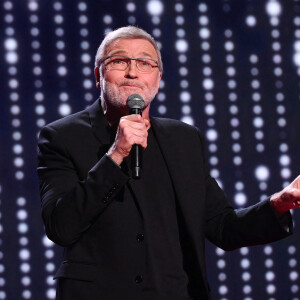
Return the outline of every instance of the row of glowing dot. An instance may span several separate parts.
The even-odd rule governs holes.
[[[230,90],[228,96],[228,100],[232,103],[229,107],[229,111],[232,116],[230,123],[233,128],[231,136],[233,140],[232,150],[234,154],[233,159],[233,163],[237,166],[241,166],[242,162],[241,154],[237,155],[241,150],[241,146],[238,140],[241,134],[238,128],[240,123],[238,116],[239,109],[237,103],[238,98],[235,91],[236,85],[235,74],[236,76],[236,70],[234,66],[235,58],[233,54],[233,51],[235,47],[232,37],[233,34],[231,30],[227,29],[224,33],[226,39],[225,44],[225,51],[227,52],[226,59],[227,67],[226,72],[229,79],[228,80],[227,85]],[[241,180],[235,183],[235,188],[236,192],[234,198],[235,203],[240,206],[244,206],[247,202],[247,198],[244,192],[244,184]]]
[[[297,73],[299,77],[300,75],[300,32],[299,28],[300,24],[300,17],[298,16],[294,18],[294,24],[296,28],[295,33],[294,51],[294,57],[293,55],[295,65],[297,66]]]
[[[91,93],[91,89],[95,87],[94,82],[91,78],[93,75],[92,66],[93,60],[92,62],[92,57],[88,52],[89,48],[90,50],[90,45],[87,39],[89,32],[87,28],[85,26],[88,22],[87,10],[88,8],[87,3],[82,1],[81,3],[80,1],[77,7],[80,13],[78,20],[79,24],[83,27],[80,30],[80,36],[82,37],[81,46],[82,52],[83,50],[81,57],[81,61],[83,65],[82,69],[82,73],[84,77],[83,80],[83,86],[86,91],[84,96],[85,100],[85,101],[90,102],[94,100],[93,98],[93,94]]]
[[[226,61],[228,65],[227,70],[227,74],[230,79],[228,81],[228,88],[230,88],[230,92],[228,98],[231,103],[236,103],[238,99],[237,95],[234,91],[236,86],[236,82],[234,79],[236,72],[235,68],[233,64],[235,60],[233,53],[235,47],[233,41],[231,40],[232,36],[232,30],[225,30],[225,37],[228,39],[225,43],[225,49],[228,53],[226,57]],[[235,140],[238,140],[241,134],[238,128],[238,125],[240,122],[237,115],[239,110],[237,104],[235,104],[230,106],[229,110],[233,117],[231,120],[231,126],[233,127],[232,138],[235,142],[232,146],[232,151],[238,154],[241,150],[241,145]],[[235,183],[235,191],[236,191],[234,199],[236,204],[240,206],[245,206],[247,202],[247,195],[243,192],[244,188],[244,184],[242,180],[240,180]],[[248,270],[242,273],[242,279],[244,283],[242,290],[245,295],[249,295],[252,291],[252,286],[248,283],[251,278],[251,272]],[[240,248],[240,253],[242,256],[241,262],[241,266],[247,266],[249,261],[246,257],[250,251],[248,247]],[[237,155],[233,157],[233,163],[238,166],[242,165],[242,160],[241,156]]]
[[[207,5],[203,3],[199,3],[198,9],[200,13],[199,22],[200,28],[199,32],[199,36],[201,40],[201,47],[204,54],[202,55],[203,69],[202,68],[203,76],[203,80],[202,84],[205,91],[204,98],[207,103],[204,108],[204,111],[208,118],[207,121],[207,125],[209,128],[206,132],[206,136],[208,143],[208,147],[209,151],[212,155],[209,160],[210,164],[214,166],[211,170],[211,176],[215,178],[218,182],[221,187],[222,184],[219,178],[220,177],[220,173],[216,166],[218,162],[218,158],[213,154],[217,152],[218,148],[216,144],[218,134],[214,127],[216,123],[214,117],[215,111],[215,107],[213,103],[214,97],[212,90],[214,85],[211,77],[212,75],[212,70],[209,64],[211,61],[211,56],[207,53],[210,48],[210,44],[208,40],[210,36],[209,30],[207,27],[209,23],[209,19],[207,13]]]
[[[54,20],[56,40],[57,56],[56,55],[57,67],[57,74],[62,78],[66,77],[68,73],[68,70],[65,64],[66,64],[67,57],[65,53],[65,43],[64,39],[65,31],[63,27],[65,22],[62,12],[63,8],[62,2],[58,1],[53,3],[54,15]],[[69,94],[65,91],[61,90],[58,97],[60,102],[59,109],[59,115],[64,116],[69,115],[72,111],[71,106],[68,102],[69,98]]]
[[[189,83],[186,77],[188,73],[188,69],[184,66],[187,62],[187,56],[185,53],[188,49],[188,42],[184,39],[185,35],[185,30],[183,27],[185,20],[182,14],[183,10],[184,12],[184,8],[183,3],[179,2],[175,4],[174,8],[176,12],[177,16],[176,15],[175,21],[178,26],[176,32],[178,38],[176,42],[176,49],[179,53],[178,58],[180,65],[179,70],[179,74],[182,79],[180,81],[181,92],[180,92],[179,96],[182,103],[181,111],[183,115],[180,120],[192,125],[194,124],[194,120],[191,115],[191,108],[189,104],[191,99],[191,95],[187,89],[189,87]]]
[[[257,76],[259,75],[259,70],[258,66],[259,58],[256,54],[250,54],[249,61],[251,65],[250,74],[252,78],[250,82],[250,85],[253,90],[252,95],[253,105],[253,109],[252,109],[254,116],[252,124],[255,130],[254,135],[255,138],[258,142],[256,146],[256,151],[260,153],[264,151],[265,147],[263,143],[264,134],[263,129],[264,121],[261,115],[262,113],[262,108],[259,103],[261,100],[261,94],[259,90],[260,86],[260,82]],[[255,174],[258,181],[258,186],[261,191],[265,191],[267,188],[267,180],[269,177],[269,169],[266,165],[261,165],[258,169],[261,175]],[[260,199],[262,200],[266,198],[266,195],[261,195]],[[266,174],[265,176],[262,174]]]
[[[36,102],[35,111],[37,119],[36,123],[38,130],[46,124],[46,121],[44,117],[46,110],[44,104],[43,105],[44,99],[44,93],[40,90],[43,86],[43,82],[41,78],[42,70],[41,66],[39,64],[42,60],[41,52],[39,53],[40,46],[38,25],[39,19],[38,13],[39,11],[39,4],[33,0],[31,3],[30,1],[28,6],[29,12],[29,20],[31,24],[31,28],[30,29],[31,33],[35,32],[35,34],[31,34],[32,36],[31,46],[33,50],[32,60],[33,66],[33,77],[35,78],[34,83],[34,87],[36,90],[34,94],[34,98]],[[51,267],[48,262],[47,262],[45,267],[47,272],[50,272]],[[46,283],[51,282],[49,279],[53,276],[47,276]],[[45,250],[44,256],[45,255],[47,261],[47,255]],[[46,292],[49,293],[49,290]]]
[[[13,16],[10,12],[13,8],[12,2],[6,1],[3,6],[7,12],[4,17],[4,20],[11,25],[5,27],[5,32],[8,37],[5,39],[6,60],[9,66],[8,71],[9,75],[14,76],[17,72],[17,68],[11,64],[15,64],[18,60],[18,56],[16,52],[17,44],[16,40],[13,37],[15,31],[11,24],[14,20]],[[23,151],[23,146],[19,143],[15,143],[13,146],[13,151],[14,155],[20,155]],[[10,78],[8,83],[9,89],[15,89],[18,85],[18,81],[14,78]],[[14,115],[18,115],[20,110],[18,105],[11,105],[11,113]],[[13,139],[19,141],[21,138],[21,133],[15,130],[12,135]],[[14,163],[15,167],[22,164],[22,157],[15,156]],[[16,101],[19,99],[19,95],[15,92],[10,93],[10,98],[12,101]],[[15,118],[11,123],[14,128],[20,126],[20,120]],[[0,290],[0,299],[6,299],[6,294],[5,290]],[[5,287],[5,280],[2,276],[0,279],[1,287]],[[4,265],[1,264],[1,270],[4,271],[5,269]],[[24,177],[21,173],[21,175],[19,180]]]
[[[6,57],[8,65],[8,72],[12,77],[9,81],[9,88],[13,90],[10,94],[11,101],[15,103],[11,105],[12,120],[11,125],[15,128],[20,127],[21,123],[19,116],[21,111],[20,107],[17,103],[19,100],[19,93],[16,91],[19,86],[19,82],[13,76],[17,74],[18,70],[16,65],[18,61],[17,46],[17,41],[13,37],[15,31],[13,27],[14,19],[12,13],[7,13],[5,16],[6,21],[11,25],[6,27],[6,34],[10,36],[6,40]],[[31,279],[28,273],[30,272],[30,264],[27,262],[30,258],[30,252],[26,247],[29,241],[27,236],[28,226],[26,222],[27,216],[27,212],[25,208],[21,208],[17,211],[18,231],[20,235],[19,242],[21,247],[19,253],[20,265],[20,269],[23,274],[21,278],[21,282],[24,287],[22,294],[22,298],[27,299],[31,299],[31,292],[28,288],[31,282]],[[13,131],[12,139],[19,142],[13,144],[13,152],[15,156],[14,161],[14,165],[17,169],[15,176],[17,180],[21,180],[24,178],[24,174],[22,170],[24,163],[24,159],[20,156],[23,152],[23,146],[20,141],[22,137],[21,131]],[[13,3],[7,0],[4,4],[4,9],[10,12],[13,8]],[[18,206],[26,206],[26,201],[24,198],[18,198],[16,202]],[[1,291],[0,298],[2,299],[6,299],[6,293]],[[5,286],[5,282],[3,279],[3,283]],[[21,199],[24,201],[19,201]]]
[[[281,77],[282,73],[282,69],[280,65],[282,61],[281,55],[278,53],[281,49],[281,44],[276,40],[280,37],[280,33],[278,29],[273,29],[271,33],[272,37],[274,41],[272,44],[272,49],[274,53],[273,57],[273,61],[275,65],[274,70],[274,75],[279,78]],[[283,129],[286,125],[286,120],[283,115],[287,111],[283,103],[284,99],[285,98],[283,94],[280,90],[282,87],[282,80],[278,79],[275,84],[275,88],[279,90],[276,94],[276,98],[279,103],[276,111],[278,115],[277,125]],[[283,186],[285,186],[290,178],[291,172],[288,166],[290,163],[290,159],[286,149],[284,156],[282,154],[280,158],[284,157],[285,158],[280,160],[282,166],[281,173],[281,177],[287,182],[283,182]],[[279,19],[274,17],[270,19],[271,26],[276,27],[279,23]]]
[[[148,1],[147,6],[147,10],[148,14],[152,17],[151,20],[153,25],[155,26],[152,31],[152,34],[156,42],[159,49],[162,50],[162,43],[160,42],[161,32],[160,28],[157,26],[159,25],[161,21],[160,16],[162,13],[164,8],[162,2],[157,0],[158,1]],[[166,105],[162,103],[166,100],[166,96],[164,92],[165,84],[163,78],[160,82],[160,89],[158,94],[156,98],[160,103],[158,106],[157,110],[160,115],[165,115],[167,111]]]

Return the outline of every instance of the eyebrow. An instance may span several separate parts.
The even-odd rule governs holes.
[[[118,54],[128,56],[126,51],[124,50],[116,50],[114,51],[113,51],[109,54],[112,55],[116,55]],[[145,52],[143,52],[139,53],[143,56],[138,55],[140,56],[137,57],[148,57],[152,59],[154,59],[149,53]]]

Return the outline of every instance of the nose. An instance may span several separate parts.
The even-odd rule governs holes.
[[[131,60],[127,69],[126,68],[126,72],[125,76],[128,78],[137,78],[138,76],[138,71],[136,65],[136,61],[132,60]]]

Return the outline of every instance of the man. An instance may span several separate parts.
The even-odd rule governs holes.
[[[245,246],[267,243],[286,237],[292,233],[292,223],[289,209],[299,207],[300,201],[299,177],[290,185],[270,198],[251,207],[237,211],[233,209],[205,166],[202,136],[197,128],[176,121],[149,117],[150,105],[158,90],[163,68],[159,49],[150,35],[139,28],[128,26],[109,33],[100,45],[96,57],[95,70],[96,84],[101,93],[100,99],[83,111],[49,124],[41,132],[39,142],[39,173],[42,205],[42,214],[47,235],[51,240],[65,248],[64,259],[55,276],[58,280],[57,289],[57,299],[108,300],[112,299],[129,300],[157,300],[210,299],[205,267],[204,243],[205,237],[222,249],[230,250]],[[135,143],[143,148],[143,173],[141,179],[136,180],[131,177],[130,152]],[[136,92],[146,101],[141,116],[137,114],[129,115],[126,99]]]

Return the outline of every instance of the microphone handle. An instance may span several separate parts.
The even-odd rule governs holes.
[[[142,168],[142,147],[139,145],[135,144],[132,146],[131,153],[131,164],[132,174],[132,178],[136,179],[140,179],[141,178]],[[142,110],[139,108],[133,108],[131,109],[130,110],[130,114],[140,114],[142,117]]]

